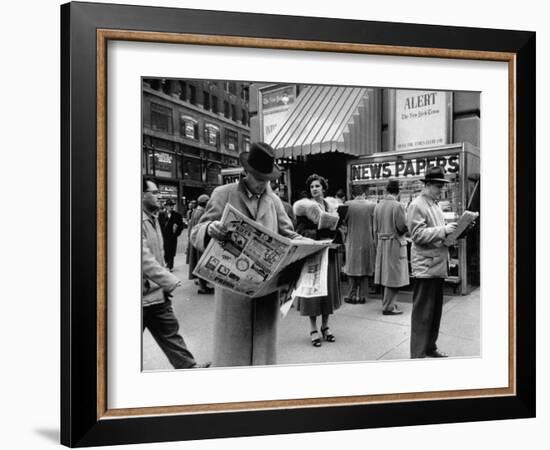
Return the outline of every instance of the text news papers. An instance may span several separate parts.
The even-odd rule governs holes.
[[[228,240],[223,242],[212,239],[200,259],[193,273],[198,277],[202,278],[220,287],[242,295],[253,297],[260,297],[279,289],[283,284],[287,284],[285,292],[288,292],[289,280],[278,279],[281,272],[292,263],[307,257],[329,246],[326,241],[315,241],[307,239],[289,239],[267,229],[261,225],[250,219],[228,204],[225,208],[221,220],[228,232]]]

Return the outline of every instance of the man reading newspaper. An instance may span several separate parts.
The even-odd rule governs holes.
[[[215,189],[200,221],[191,232],[191,243],[198,249],[204,252],[211,238],[223,242],[227,240],[229,232],[221,220],[226,205],[230,205],[244,215],[272,232],[291,239],[299,237],[285,211],[280,199],[272,191],[269,185],[269,181],[279,177],[280,172],[274,161],[274,150],[266,143],[254,143],[248,152],[240,153],[240,160],[246,174],[236,183],[220,186]],[[214,345],[213,366],[239,366],[276,364],[277,323],[279,315],[279,297],[278,290],[256,298],[216,286],[215,293]],[[222,270],[221,276],[228,277],[227,269],[222,269],[219,263],[215,266]],[[217,261],[211,261],[213,266]]]

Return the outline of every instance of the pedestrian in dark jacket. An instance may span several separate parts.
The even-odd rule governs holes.
[[[174,208],[175,202],[169,198],[165,203],[166,211],[160,214],[158,219],[160,224],[164,242],[164,246],[165,260],[168,268],[171,272],[174,266],[174,262],[177,246],[177,240],[184,228],[183,218]]]

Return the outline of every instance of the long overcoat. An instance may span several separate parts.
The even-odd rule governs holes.
[[[350,276],[370,276],[374,273],[375,259],[375,248],[373,230],[373,221],[374,211],[376,204],[362,199],[356,199],[347,202],[348,208],[344,222],[347,227],[347,234],[345,242],[346,256],[345,273]]]
[[[413,275],[417,278],[444,278],[448,276],[448,265],[449,255],[448,248],[443,244],[446,236],[445,225],[445,220],[441,208],[437,202],[426,194],[422,193],[412,201],[407,211],[407,226],[410,232],[413,243],[411,251],[411,262]]]
[[[213,366],[221,367],[230,366],[263,365],[276,364],[277,330],[279,314],[279,295],[277,291],[264,297],[253,298],[215,287],[214,344]],[[217,187],[213,192],[199,223],[191,230],[191,242],[199,251],[203,251],[208,243],[207,227],[212,221],[220,220],[226,204],[229,204],[245,215],[272,231],[290,238],[298,237],[286,212],[278,196],[274,194],[269,186],[259,199],[248,192],[243,179],[238,182]]]
[[[376,245],[375,283],[388,287],[397,288],[405,286],[409,284],[409,274],[407,256],[407,241],[404,236],[407,230],[405,212],[402,204],[392,195],[386,195],[384,199],[377,204],[374,213],[374,230]]]

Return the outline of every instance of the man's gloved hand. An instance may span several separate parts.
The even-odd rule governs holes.
[[[456,228],[457,227],[457,223],[455,222],[453,222],[446,225],[445,226],[445,231],[446,235],[448,235],[452,233]]]

